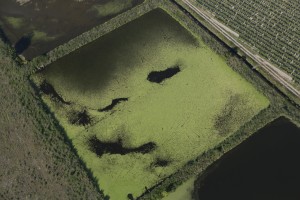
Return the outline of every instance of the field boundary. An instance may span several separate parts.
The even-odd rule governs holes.
[[[31,75],[36,72],[42,69],[46,66],[59,59],[69,54],[83,46],[88,44],[96,40],[102,36],[109,33],[114,30],[132,21],[149,12],[154,9],[159,7],[158,3],[156,3],[156,0],[146,0],[141,4],[136,6],[129,10],[125,12],[120,14],[104,23],[97,26],[83,33],[63,44],[50,51],[44,55],[39,56],[35,58],[24,66],[28,75]]]
[[[292,93],[296,96],[300,98],[300,92],[289,83],[292,81],[292,77],[291,77],[269,62],[257,54],[254,54],[251,52],[241,44],[232,36],[228,33],[224,27],[219,24],[222,24],[212,17],[209,16],[197,7],[187,0],[183,0],[183,2],[196,12],[199,15],[209,23],[218,31],[225,37],[229,40],[234,43],[236,47],[237,47],[258,64],[275,79],[284,86]]]
[[[298,107],[300,108],[300,99],[293,93],[285,87],[279,82],[271,75],[266,70],[261,68],[259,63],[256,62],[253,58],[248,56],[230,40],[226,38],[223,34],[216,29],[209,23],[185,3],[183,1],[185,0],[168,0],[179,7],[179,9],[191,18],[201,27],[208,31],[212,36],[217,38],[220,42],[230,48],[233,53],[235,53],[241,57],[246,62],[250,64],[253,69],[254,73],[258,73],[262,76],[275,87],[277,88],[279,92],[283,94],[290,102],[294,104]],[[293,85],[295,84],[289,84],[294,88],[299,92],[299,90]],[[252,51],[248,50],[249,52],[253,53]]]
[[[266,80],[264,80],[258,76],[259,72],[255,73],[249,68],[243,66],[239,67],[235,66],[229,65],[255,87],[259,91],[265,94],[271,103],[271,106],[254,117],[251,121],[247,123],[237,132],[217,146],[201,155],[197,158],[187,163],[182,169],[166,178],[137,199],[158,199],[162,197],[162,193],[172,186],[172,190],[181,183],[186,180],[191,176],[200,173],[209,165],[225,153],[249,137],[253,133],[261,127],[280,116],[284,113],[283,107],[288,110],[291,109],[295,109],[293,105],[287,105],[283,96],[278,94],[277,87],[270,84],[269,80],[263,76]],[[193,28],[199,30],[195,32],[191,30],[191,24],[195,26],[194,22],[168,0],[161,1],[151,0],[146,0],[144,3],[112,19],[107,22],[96,27],[80,35],[66,43],[56,48],[45,55],[38,57],[24,67],[27,67],[26,72],[28,76],[43,68],[51,63],[64,56],[89,43],[110,32],[156,8],[161,8],[167,12],[190,32],[198,38],[203,36],[198,34],[200,27]],[[237,57],[237,52],[232,53],[229,45],[221,39],[223,43],[221,44],[211,35],[215,32],[212,32],[207,27],[205,30],[201,30],[207,38],[208,46],[214,50],[221,48],[220,52],[216,52],[226,58],[226,59],[230,64],[232,58],[232,62],[236,62],[240,65],[245,65],[245,60],[241,59],[241,57]],[[214,43],[217,47],[213,47]],[[250,65],[250,63],[246,63],[246,65]],[[58,121],[55,117],[54,121]]]
[[[3,102],[10,102],[4,104],[7,110],[1,113],[6,119],[8,126],[12,126],[11,130],[6,129],[4,125],[4,131],[8,131],[9,138],[7,138],[8,143],[3,146],[15,145],[15,140],[20,140],[23,144],[19,147],[11,146],[12,149],[26,150],[23,153],[24,158],[15,163],[14,168],[3,168],[0,173],[11,181],[22,185],[16,187],[10,184],[0,187],[0,196],[2,199],[11,198],[18,198],[20,194],[26,195],[23,198],[36,198],[41,197],[46,194],[34,189],[26,191],[33,186],[35,182],[40,183],[39,187],[44,187],[49,189],[51,186],[50,179],[46,179],[44,183],[39,181],[46,177],[52,177],[57,180],[62,180],[60,187],[69,198],[73,198],[104,199],[103,192],[96,181],[91,172],[82,161],[66,137],[64,130],[49,109],[47,111],[47,106],[41,99],[25,73],[24,68],[17,62],[13,48],[8,44],[0,40],[0,49],[1,67],[0,74],[6,77],[8,81],[3,83]],[[46,163],[38,157],[31,157],[35,155],[28,147],[28,155],[27,148],[29,145],[34,145],[33,149],[42,152],[44,157],[48,159]],[[27,180],[34,180],[27,177],[29,175],[33,176],[35,179],[32,186]],[[10,173],[12,170],[18,173],[22,173],[22,175],[14,176],[15,173]],[[56,195],[62,194],[60,190],[52,197],[60,198]],[[12,92],[6,91],[7,86],[12,88]],[[39,174],[39,167],[43,169],[43,174]],[[32,161],[33,165],[25,164]],[[20,103],[20,108],[14,107]],[[29,144],[25,141],[22,139],[29,140]],[[3,158],[7,157],[4,152]],[[9,198],[10,193],[14,195]],[[29,184],[24,186],[21,184]],[[29,129],[27,125],[32,128]]]

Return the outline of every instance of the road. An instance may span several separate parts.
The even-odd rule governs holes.
[[[228,32],[226,28],[223,27],[226,25],[219,25],[221,24],[217,20],[210,16],[199,8],[194,5],[189,1],[187,0],[183,0],[184,3],[188,6],[200,16],[214,28],[221,33],[224,37],[230,41],[237,47],[245,53],[245,54],[256,62],[267,72],[276,80],[286,88],[293,94],[299,98],[300,98],[300,91],[295,88],[291,83],[292,81],[292,77],[287,74],[279,69],[268,61],[260,56],[251,52],[238,41]]]

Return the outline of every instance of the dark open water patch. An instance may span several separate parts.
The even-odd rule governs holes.
[[[106,112],[112,110],[115,106],[123,101],[128,101],[128,98],[116,98],[118,99],[113,99],[111,104],[105,107],[106,108],[99,109],[100,112]]]
[[[204,175],[197,180],[195,193],[196,199],[203,200],[220,200],[218,199],[228,200],[300,200],[300,129],[287,119],[282,117],[276,120],[260,130],[248,139],[232,150],[224,155],[221,159],[216,162],[206,171]]]
[[[180,69],[177,65],[176,67],[172,67],[165,69],[167,70],[159,71],[154,71],[149,73],[147,79],[147,80],[151,82],[160,83],[164,81],[164,80],[172,77],[178,73],[179,71],[180,73]]]
[[[31,44],[33,36],[33,33],[28,33],[30,34],[27,34],[21,37],[16,43],[14,47],[17,54],[21,54],[27,49],[28,49]]]
[[[167,41],[171,43],[175,43],[194,46],[198,44],[197,40],[183,27],[167,13],[161,9],[155,9],[109,33],[54,62],[43,70],[42,74],[52,83],[54,87],[60,86],[62,91],[69,91],[71,87],[73,92],[78,92],[79,96],[87,93],[97,91],[97,96],[101,98],[98,94],[110,87],[111,81],[121,76],[125,75],[126,71],[138,67],[142,57],[137,52],[144,49],[145,45],[151,47],[151,52],[145,51],[146,60],[155,59],[159,50],[159,45],[164,37],[168,37]],[[179,65],[179,63],[174,63],[169,67],[174,67]],[[145,74],[145,81],[147,81],[147,74]],[[119,64],[122,63],[122,68]],[[118,77],[114,75],[119,74]]]
[[[97,9],[93,6],[99,7],[113,1],[109,0],[86,0],[82,1],[72,0],[33,0],[21,6],[16,0],[0,0],[0,20],[2,23],[2,29],[5,34],[11,43],[14,44],[18,43],[20,44],[24,43],[25,48],[17,49],[17,53],[21,53],[29,60],[37,56],[45,53],[77,36],[84,32],[89,30],[94,27],[105,22],[119,14],[128,10],[137,5],[141,4],[144,0],[132,0],[132,6],[125,7],[116,13],[114,13],[114,8],[108,8],[108,13],[111,9],[111,14],[104,16],[98,15]],[[46,38],[37,38],[29,43],[25,40],[26,36],[22,39],[24,33],[28,33],[38,31],[45,33],[50,40]],[[7,17],[12,17],[20,20],[20,24],[15,25],[7,20]],[[120,5],[123,0],[118,0]]]
[[[96,137],[97,136],[93,136],[88,139],[87,143],[89,147],[90,151],[91,151],[96,154],[100,157],[104,154],[116,154],[125,155],[131,153],[138,153],[145,154],[150,153],[156,149],[156,145],[154,142],[150,142],[143,145],[139,147],[135,148],[129,148],[123,147],[123,144],[121,139],[120,139],[116,142],[103,142]]]
[[[70,105],[71,103],[64,100],[56,91],[52,85],[45,80],[44,80],[40,86],[40,89],[44,94],[49,95],[52,100],[60,102],[67,105]]]

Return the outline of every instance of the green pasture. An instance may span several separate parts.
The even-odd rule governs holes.
[[[44,79],[54,87],[57,92],[72,105],[66,105],[51,100],[47,95],[43,95],[44,100],[59,120],[77,150],[79,155],[98,180],[101,189],[114,200],[126,199],[128,194],[133,194],[134,198],[145,192],[145,188],[151,188],[165,177],[175,172],[188,162],[204,152],[212,148],[231,135],[258,113],[269,105],[269,101],[249,83],[227,65],[224,59],[207,47],[200,39],[195,37],[163,10],[157,9],[81,48],[48,66],[32,78],[39,85]],[[95,136],[103,142],[116,142],[121,139],[124,147],[131,148],[138,147],[149,142],[153,142],[157,145],[155,150],[147,154],[133,153],[124,155],[116,154],[105,154],[100,157],[89,150],[87,141],[90,136]],[[160,84],[147,81],[147,76],[152,71],[160,71],[178,65],[182,71]],[[73,110],[78,111],[87,110],[92,120],[90,125],[84,127],[70,124],[68,118]],[[128,101],[121,102],[108,112],[97,111],[111,104],[112,100],[117,98],[128,98]],[[168,165],[163,167],[154,165],[157,160],[163,160],[168,161]]]

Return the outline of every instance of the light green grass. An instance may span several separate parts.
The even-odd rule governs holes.
[[[151,188],[163,178],[175,172],[190,160],[218,144],[236,131],[260,111],[269,105],[268,100],[238,74],[228,67],[224,59],[216,54],[201,41],[196,39],[185,29],[169,16],[160,10],[156,10],[84,47],[49,66],[39,75],[39,79],[46,78],[67,101],[73,102],[73,106],[60,106],[52,102],[47,97],[43,97],[55,112],[82,159],[92,171],[95,177],[99,179],[100,188],[114,200],[126,199],[127,194],[131,193],[136,197],[145,191],[145,187]],[[103,141],[115,141],[121,136],[126,147],[137,147],[148,142],[153,142],[157,143],[157,149],[150,154],[104,155],[100,158],[88,150],[86,142],[88,137],[94,135]],[[93,125],[85,128],[68,124],[66,112],[70,110],[87,108],[93,118]],[[181,72],[161,84],[152,83],[146,80],[148,73],[154,70],[162,70],[175,65],[180,66]],[[121,103],[115,107],[113,112],[101,113],[95,110],[110,105],[112,99],[129,96],[129,101]],[[153,167],[152,163],[158,158],[168,160],[172,163],[166,167]],[[221,123],[216,126],[217,121]]]
[[[104,4],[101,4],[93,6],[93,9],[97,11],[99,17],[104,17],[117,14],[127,9],[132,7],[133,3],[132,5],[133,0],[112,0]]]
[[[6,18],[5,16],[5,19],[9,25],[10,25],[14,28],[17,29],[21,28],[24,24],[24,20],[22,18],[16,17],[7,16]]]

